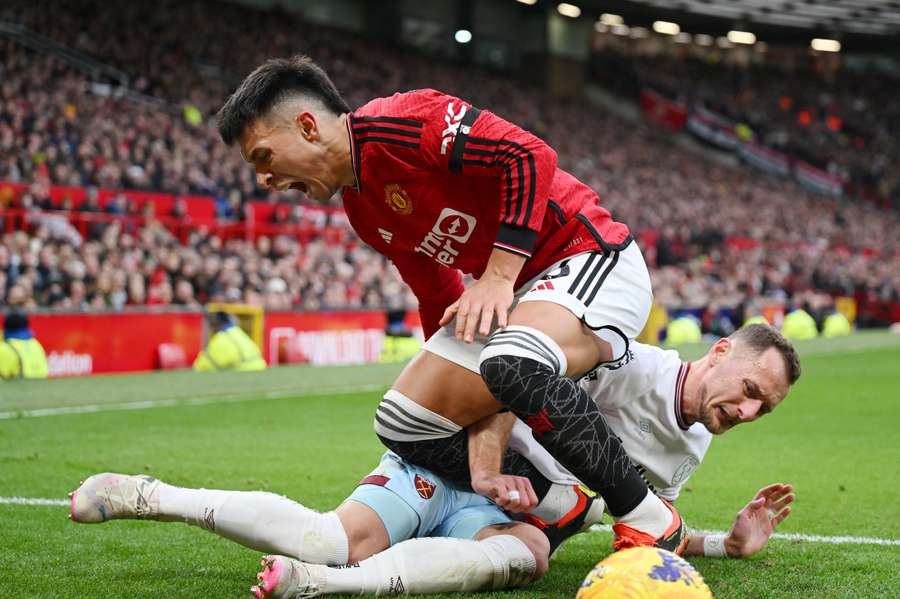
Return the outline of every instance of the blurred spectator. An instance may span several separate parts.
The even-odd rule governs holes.
[[[207,347],[199,353],[193,365],[194,370],[203,372],[233,370],[238,371],[255,371],[267,369],[267,365],[261,354],[257,345],[234,321],[232,316],[223,312],[213,312],[208,315],[207,321],[212,331]]]
[[[387,323],[385,331],[384,347],[379,359],[380,363],[396,363],[405,362],[411,359],[419,352],[421,345],[419,339],[415,337],[413,331],[409,329],[405,322],[407,310],[387,310],[386,315]]]
[[[43,379],[48,377],[49,369],[45,351],[30,329],[28,319],[24,312],[13,311],[8,313],[4,320],[3,339],[0,343],[0,379],[9,380],[18,378],[31,379]]]

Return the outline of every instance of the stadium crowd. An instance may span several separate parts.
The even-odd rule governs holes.
[[[59,214],[42,214],[31,235],[23,230],[5,234],[0,245],[0,289],[5,289],[4,304],[25,309],[44,307],[85,310],[167,305],[198,307],[207,302],[240,302],[264,306],[269,310],[380,308],[386,305],[409,305],[413,300],[394,269],[370,249],[358,243],[352,235],[347,243],[331,244],[320,238],[302,245],[291,236],[258,237],[255,242],[241,239],[226,240],[195,230],[185,244],[179,242],[166,227],[153,222],[130,232],[118,220],[103,226],[93,238],[84,239]]]
[[[721,308],[748,310],[762,298],[815,307],[827,306],[832,295],[867,295],[900,302],[900,255],[897,214],[865,204],[816,197],[791,183],[691,154],[648,125],[623,121],[579,100],[561,100],[493,73],[447,64],[436,70],[431,59],[373,44],[344,31],[335,45],[335,31],[301,22],[297,17],[208,2],[125,3],[91,12],[90,5],[13,0],[0,7],[0,19],[13,20],[129,73],[133,89],[163,103],[119,96],[50,55],[35,54],[8,40],[0,46],[0,181],[35,183],[24,192],[0,198],[0,209],[29,210],[28,227],[4,234],[0,248],[0,302],[27,307],[93,308],[151,304],[194,305],[208,301],[244,301],[278,308],[329,309],[409,305],[414,301],[386,261],[359,243],[348,227],[340,245],[326,243],[321,235],[303,241],[284,235],[227,239],[201,228],[179,238],[150,214],[141,219],[99,224],[81,232],[70,225],[72,210],[95,211],[120,216],[135,212],[122,193],[103,207],[88,198],[83,206],[57,205],[45,191],[49,185],[149,190],[215,196],[219,220],[241,220],[248,202],[275,199],[255,187],[252,169],[218,139],[211,117],[236,80],[268,56],[307,52],[326,68],[353,107],[375,96],[418,87],[436,87],[473,101],[539,134],[559,152],[560,165],[595,188],[616,217],[632,226],[651,266],[657,302],[669,309],[715,312]],[[885,112],[896,115],[899,103],[890,98]],[[872,145],[859,156],[879,157]],[[303,202],[298,191],[281,200]],[[122,24],[145,23],[137,30]],[[895,162],[883,170],[896,174]]]
[[[900,83],[896,76],[871,70],[818,68],[799,63],[788,69],[782,64],[751,62],[745,65],[728,65],[677,52],[668,52],[653,56],[627,53],[607,48],[594,59],[605,68],[632,75],[631,85],[650,86],[686,106],[704,106],[735,121],[748,124],[756,141],[816,165],[850,182],[857,190],[883,199],[900,209],[900,171],[894,166],[900,162],[900,142],[894,132],[900,128],[900,102],[896,101],[894,91]],[[618,90],[634,92],[620,81]]]

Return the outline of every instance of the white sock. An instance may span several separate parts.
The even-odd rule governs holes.
[[[203,528],[254,550],[284,555],[311,563],[333,565],[346,564],[348,559],[348,540],[340,520],[334,512],[318,513],[282,496],[266,492],[247,492],[181,488],[161,483],[159,491],[159,520],[180,521]]]
[[[399,543],[355,565],[343,568],[310,565],[309,570],[314,579],[325,581],[322,590],[325,594],[372,594],[376,595],[423,594],[446,592],[469,592],[523,586],[531,581],[536,568],[534,555],[524,542],[512,535],[498,535],[479,541],[437,537],[412,539]]]
[[[660,537],[672,523],[672,513],[666,505],[652,492],[648,491],[647,495],[637,507],[620,518],[616,518],[617,522],[625,524],[656,537]]]
[[[576,505],[579,497],[573,485],[565,485],[553,483],[546,495],[540,502],[537,507],[533,509],[531,513],[539,518],[546,524],[555,524],[572,510]]]

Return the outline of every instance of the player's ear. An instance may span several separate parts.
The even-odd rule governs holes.
[[[726,355],[732,350],[733,346],[731,339],[725,337],[718,340],[709,350],[709,361],[711,366],[715,365]]]
[[[319,137],[319,132],[318,123],[314,115],[308,111],[304,111],[297,114],[294,119],[294,122],[300,133],[306,141],[316,141]]]

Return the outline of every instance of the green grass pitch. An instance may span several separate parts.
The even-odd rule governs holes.
[[[200,487],[275,491],[321,511],[334,507],[375,464],[382,450],[372,431],[372,415],[382,393],[400,369],[394,365],[319,369],[302,367],[278,368],[264,373],[201,375],[186,372],[0,384],[0,497],[62,498],[89,474],[105,470],[153,474],[170,483]],[[813,535],[848,535],[900,540],[900,336],[871,332],[837,340],[821,340],[800,345],[805,373],[788,400],[773,414],[715,440],[704,464],[690,481],[678,504],[689,524],[700,529],[727,529],[736,511],[762,486],[771,482],[793,482],[798,496],[794,513],[778,531]],[[92,527],[67,522],[67,507],[0,504],[0,578],[3,597],[55,598],[244,597],[254,578],[260,555],[187,525],[149,522],[114,522]],[[717,597],[900,597],[900,545],[832,544],[798,540],[774,540],[757,556],[747,561],[693,560]],[[569,598],[592,565],[610,551],[609,533],[597,532],[578,536],[557,553],[548,576],[528,589],[480,595],[484,597]],[[702,348],[684,350],[685,357],[695,357]],[[40,412],[69,407],[70,413]],[[140,402],[165,402],[153,408]]]

